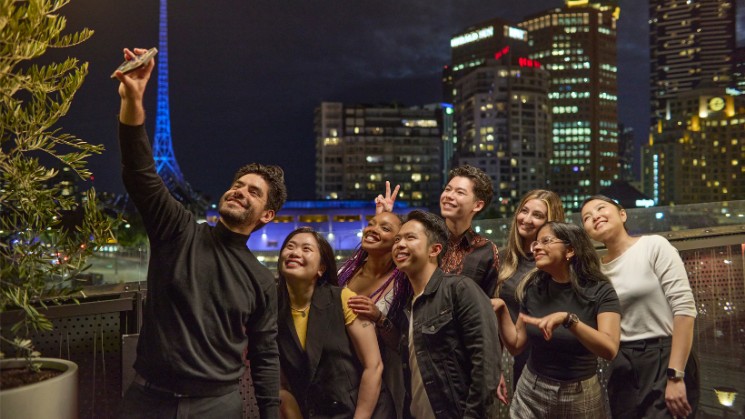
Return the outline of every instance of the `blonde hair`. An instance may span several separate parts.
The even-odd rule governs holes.
[[[511,277],[516,272],[520,257],[527,257],[523,249],[523,240],[518,231],[517,222],[517,216],[528,201],[535,199],[542,201],[547,206],[547,218],[546,222],[555,221],[565,222],[565,216],[563,206],[560,197],[553,191],[541,189],[529,191],[523,198],[517,207],[510,226],[505,254],[504,258],[501,262],[498,277],[497,296],[502,283]]]

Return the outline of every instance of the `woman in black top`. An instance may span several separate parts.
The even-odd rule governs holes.
[[[513,323],[504,302],[499,298],[494,302],[500,324],[500,336],[507,349],[514,354],[520,353],[530,340],[531,352],[527,366],[518,383],[510,411],[511,417],[528,418],[599,418],[605,416],[600,386],[596,372],[598,356],[612,360],[618,351],[620,336],[620,309],[615,290],[600,269],[598,257],[587,235],[581,227],[572,224],[549,222],[538,230],[537,240],[530,245],[537,268],[518,285],[517,292],[521,307],[517,322]]]
[[[382,364],[374,325],[368,320],[357,316],[346,303],[355,293],[347,288],[342,289],[337,286],[337,271],[332,248],[322,236],[308,227],[302,227],[289,234],[282,246],[278,263],[280,278],[278,293],[278,341],[282,377],[281,412],[285,418],[353,418],[389,418],[395,416],[390,395],[382,383]]]
[[[498,275],[497,297],[502,299],[508,308],[510,316],[513,322],[517,321],[520,308],[515,291],[520,281],[524,276],[535,268],[535,262],[530,247],[531,243],[536,239],[539,228],[549,221],[564,221],[565,215],[560,197],[554,192],[548,190],[538,189],[529,192],[523,197],[513,217],[508,236],[507,244],[500,254],[500,267]],[[530,350],[526,349],[520,354],[514,357],[512,381],[513,389],[516,385],[529,356]],[[502,378],[497,392],[500,400],[504,403],[508,403],[507,389]]]

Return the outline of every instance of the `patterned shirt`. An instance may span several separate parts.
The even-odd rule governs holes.
[[[497,246],[487,238],[481,236],[470,228],[459,237],[450,237],[447,250],[441,261],[440,268],[447,273],[463,275],[475,281],[490,299],[494,295],[497,283],[499,264],[499,259]]]

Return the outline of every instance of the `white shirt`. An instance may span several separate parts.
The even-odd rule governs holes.
[[[621,341],[625,342],[658,337],[672,336],[673,326],[673,316],[678,315],[696,317],[697,311],[685,267],[676,249],[663,237],[655,235],[643,236],[620,256],[611,262],[602,264],[602,270],[610,279],[619,298],[622,312],[621,321]]]
[[[408,332],[409,346],[409,364],[411,375],[411,401],[410,412],[413,418],[420,419],[435,419],[429,399],[424,386],[423,381],[416,357],[416,350],[413,338],[414,323],[413,312],[414,303],[421,293],[413,298],[411,313],[409,317],[409,328]]]

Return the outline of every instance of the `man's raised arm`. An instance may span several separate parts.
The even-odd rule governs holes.
[[[118,70],[113,75],[120,81],[119,92],[121,99],[119,121],[124,124],[132,126],[142,125],[145,120],[145,112],[143,102],[144,92],[151,74],[154,67],[154,61],[152,58],[143,66],[132,72],[125,74]],[[136,48],[132,51],[125,48],[124,53],[125,60],[131,60],[135,57],[144,54],[148,50]]]

